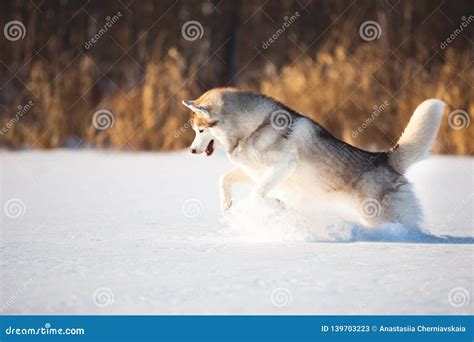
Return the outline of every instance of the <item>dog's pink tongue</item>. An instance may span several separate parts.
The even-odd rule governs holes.
[[[212,155],[212,154],[214,150],[213,145],[214,141],[212,139],[211,141],[207,147],[205,151],[206,155],[208,156]]]

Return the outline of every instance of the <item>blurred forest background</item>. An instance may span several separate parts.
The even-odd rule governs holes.
[[[474,110],[473,28],[473,0],[444,1],[440,0],[402,1],[257,0],[143,1],[2,0],[0,4],[0,15],[3,34],[0,38],[0,103],[1,145],[7,148],[103,147],[130,150],[172,150],[186,147],[194,136],[188,125],[189,113],[180,103],[182,99],[193,99],[212,87],[231,86],[262,92],[315,119],[336,136],[356,146],[371,150],[383,150],[393,145],[416,107],[423,99],[437,97],[449,103],[435,149],[437,153],[474,154],[474,123],[468,124]],[[94,113],[104,110],[112,114],[113,125],[101,130],[93,125]],[[25,26],[20,39],[8,37],[7,24],[15,19]],[[362,32],[362,25],[372,20],[372,31]],[[450,117],[449,112],[462,110],[460,117]]]

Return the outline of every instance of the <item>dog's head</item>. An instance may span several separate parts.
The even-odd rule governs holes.
[[[208,157],[214,152],[214,147],[215,139],[213,135],[211,130],[218,122],[217,120],[211,119],[210,108],[203,105],[199,105],[196,101],[187,100],[189,101],[181,101],[185,106],[192,110],[192,118],[191,116],[192,127],[195,132],[195,137],[190,148],[191,153],[198,154],[205,152]]]
[[[186,101],[181,102],[192,111],[192,126],[196,135],[191,147],[191,153],[205,153],[209,156],[213,153],[215,146],[220,146],[227,152],[232,152],[238,145],[240,141],[246,137],[258,127],[275,106],[273,102],[264,97],[254,93],[243,91],[233,88],[215,88],[206,92],[196,100]]]
[[[205,93],[196,100],[182,101],[183,105],[192,110],[191,123],[192,121],[192,127],[195,132],[195,138],[190,148],[191,153],[198,154],[204,153],[209,157],[214,151],[217,144],[225,149],[229,146],[228,135],[224,117],[227,111],[225,104],[226,94],[232,89],[214,89]]]

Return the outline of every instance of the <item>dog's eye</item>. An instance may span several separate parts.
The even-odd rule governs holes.
[[[205,131],[203,129],[199,129],[199,133],[203,133]]]

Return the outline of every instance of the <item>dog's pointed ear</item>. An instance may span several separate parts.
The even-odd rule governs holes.
[[[192,111],[205,116],[209,116],[209,112],[206,107],[201,106],[197,106],[195,103],[195,101],[189,100],[186,100],[182,101],[182,104],[192,110]]]
[[[185,106],[191,109],[193,109],[195,105],[194,101],[190,100],[184,100],[183,99],[182,104]]]

